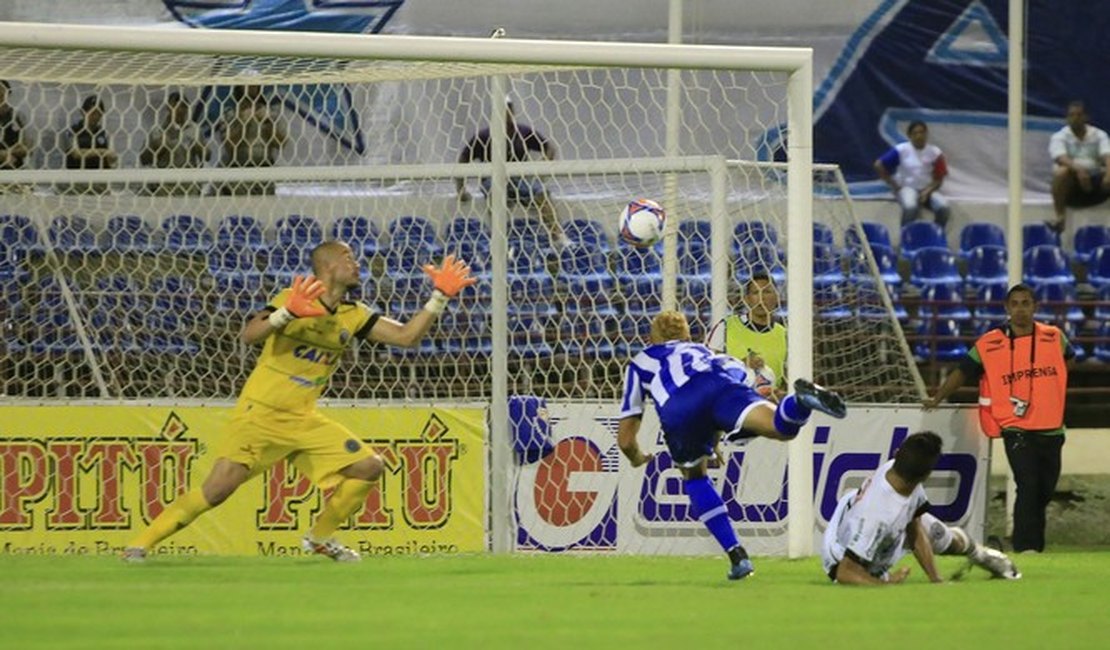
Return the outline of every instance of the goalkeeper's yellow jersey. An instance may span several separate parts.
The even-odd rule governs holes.
[[[256,365],[240,394],[239,401],[259,404],[276,410],[298,414],[311,413],[339,362],[345,348],[355,339],[363,339],[379,318],[366,304],[343,301],[334,310],[323,316],[295,320],[270,335],[266,340]],[[273,311],[284,306],[289,293],[287,288],[272,299],[269,306]]]

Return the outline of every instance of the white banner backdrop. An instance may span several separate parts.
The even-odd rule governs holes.
[[[646,414],[640,436],[641,447],[657,454],[650,464],[633,470],[617,448],[615,408],[607,405],[549,404],[554,451],[537,462],[519,466],[515,483],[516,545],[522,551],[587,551],[687,555],[716,554],[721,552],[702,524],[690,516],[678,469],[672,467],[653,412]],[[933,513],[946,522],[961,525],[980,540],[985,527],[986,484],[989,468],[989,441],[979,433],[974,408],[946,408],[927,413],[920,410],[874,405],[854,405],[845,421],[816,416],[814,455],[815,479],[815,542],[819,540],[841,494],[861,484],[879,465],[889,459],[907,434],[932,429],[944,438],[945,451],[926,487]],[[784,555],[786,550],[786,445],[761,438],[744,446],[726,447],[726,465],[709,473],[722,494],[743,543],[755,555]]]

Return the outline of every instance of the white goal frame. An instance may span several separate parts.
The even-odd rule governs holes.
[[[488,167],[473,165],[466,168],[466,176],[489,172],[493,176],[491,200],[493,232],[505,234],[508,214],[504,185],[510,171],[523,171],[529,163],[507,164],[499,109],[508,91],[507,78],[496,74],[525,66],[661,68],[692,70],[751,70],[787,73],[787,173],[788,177],[786,251],[788,260],[809,260],[813,246],[812,147],[812,50],[808,48],[732,47],[724,46],[334,34],[204,30],[0,23],[0,46],[10,48],[180,55],[342,59],[363,62],[445,62],[486,66],[495,71],[490,87],[493,160]],[[506,318],[507,284],[496,272],[506,268],[506,239],[492,238],[493,294],[493,396],[490,406],[491,489],[490,548],[497,553],[513,549],[508,418],[508,361]],[[813,431],[810,425],[789,446],[789,557],[799,557],[813,554]],[[812,376],[813,293],[811,264],[793,263],[787,268],[787,299],[791,307],[788,340],[792,376]],[[217,169],[220,178],[234,178],[237,172],[256,180],[261,172],[274,178],[368,178],[376,172],[372,167],[340,168],[277,168],[239,172]],[[79,175],[89,181],[185,179],[212,176],[213,169],[88,171]],[[143,65],[120,66],[115,78],[110,72],[100,83],[159,84],[156,62],[147,71]],[[72,179],[73,172],[5,172],[13,182],[45,182],[62,175]],[[690,161],[662,159],[634,163],[656,171],[680,171],[691,167]],[[543,172],[590,170],[591,163],[582,160],[540,164]],[[453,165],[420,166],[421,175],[454,176],[458,171]],[[713,236],[713,257],[724,256],[728,237]],[[700,168],[724,178],[727,172],[723,159]],[[10,79],[41,79],[41,71],[30,68]],[[724,217],[724,197],[715,197],[714,211]],[[714,295],[723,289],[724,278],[713,276]],[[330,71],[327,81],[342,81],[342,71]],[[718,317],[722,301],[714,300],[714,318]],[[390,176],[403,175],[403,169],[389,168]]]

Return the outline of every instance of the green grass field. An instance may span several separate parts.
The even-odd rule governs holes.
[[[355,565],[337,565],[321,559],[156,558],[143,565],[126,565],[113,558],[0,557],[0,648],[453,648],[460,647],[563,648],[586,647],[631,649],[637,643],[680,648],[977,648],[1110,648],[1110,552],[1060,552],[1015,558],[1026,578],[1015,582],[990,580],[978,570],[960,582],[931,586],[917,569],[905,586],[867,589],[832,586],[822,574],[817,560],[756,559],[757,575],[737,584],[724,579],[726,564],[722,559],[700,558],[538,556],[376,557]],[[942,572],[950,575],[961,565],[955,558],[941,558]]]

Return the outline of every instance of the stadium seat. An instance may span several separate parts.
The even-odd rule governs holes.
[[[52,220],[48,230],[48,238],[52,247],[56,252],[64,254],[73,253],[92,253],[98,251],[97,234],[92,228],[88,220],[81,216],[58,215]]]
[[[1095,346],[1093,351],[1096,358],[1100,361],[1106,363],[1110,363],[1110,321],[1106,321],[1101,324],[1098,331],[1099,341]]]
[[[707,220],[683,220],[678,225],[677,243],[680,250],[684,250],[697,249],[707,251],[711,248],[711,223]]]
[[[5,281],[12,281],[19,282],[29,274],[27,270],[23,268],[22,262],[24,257],[24,251],[9,243],[5,242],[0,242],[0,280]]]
[[[547,319],[525,314],[510,314],[508,321],[509,354],[523,358],[541,358],[550,357],[554,351],[552,347],[546,340],[546,323]]]
[[[165,250],[176,253],[206,253],[213,248],[214,237],[203,220],[190,215],[180,214],[167,217],[161,224],[163,235],[163,246]]]
[[[1096,248],[1092,253],[1088,268],[1087,281],[1091,284],[1100,289],[1110,285],[1110,244]]]
[[[960,238],[960,252],[964,257],[968,257],[972,250],[980,246],[996,246],[1006,248],[1005,231],[997,224],[982,222],[968,223],[961,231]]]
[[[558,329],[559,333],[558,351],[567,356],[606,359],[613,357],[615,347],[612,341],[606,336],[606,329],[609,319],[594,314],[584,313],[565,316],[559,323]]]
[[[389,237],[389,248],[395,250],[399,249],[418,250],[425,254],[435,255],[441,252],[442,248],[438,240],[435,227],[429,219],[419,216],[401,216],[391,220],[387,226],[387,233]]]
[[[833,320],[848,319],[852,317],[853,313],[846,299],[846,288],[842,277],[842,282],[827,281],[813,286],[813,297],[817,318],[825,320]]]
[[[857,315],[861,318],[869,320],[884,320],[888,318],[889,314],[879,293],[878,286],[886,286],[886,290],[891,300],[894,316],[897,320],[904,322],[908,320],[908,312],[900,301],[897,293],[894,288],[887,284],[880,285],[875,282],[873,278],[868,277],[863,279],[851,279],[856,289],[856,303],[858,307]]]
[[[508,258],[508,308],[510,314],[554,315],[555,311],[555,281],[547,272],[545,259],[528,251],[516,251]]]
[[[1080,363],[1089,358],[1090,354],[1086,344],[1082,344],[1077,341],[1079,334],[1079,325],[1074,322],[1063,322],[1061,329],[1069,341],[1075,355],[1073,361]]]
[[[1098,292],[1097,301],[1093,314],[1095,319],[1102,321],[1110,321],[1110,284],[1100,288]]]
[[[620,318],[617,322],[614,347],[615,354],[619,357],[631,356],[642,350],[649,341],[651,320],[654,314],[639,314],[635,315],[626,315]]]
[[[1066,322],[1075,323],[1082,322],[1085,318],[1082,308],[1078,305],[1075,287],[1069,284],[1057,283],[1048,283],[1035,286],[1034,293],[1037,304],[1037,308],[1034,318],[1043,322],[1053,323],[1059,326]]]
[[[487,256],[490,246],[490,231],[480,219],[460,216],[449,221],[445,227],[443,240],[445,251],[456,254],[460,247],[473,251],[483,251]]]
[[[734,228],[731,249],[732,254],[738,256],[744,248],[754,245],[768,245],[779,251],[779,240],[777,231],[773,225],[759,221],[741,221]]]
[[[1041,245],[1026,249],[1023,255],[1023,282],[1035,286],[1046,283],[1067,283],[1074,284],[1076,279],[1070,268],[1068,260],[1060,247],[1051,245]]]
[[[367,257],[377,255],[381,248],[380,237],[380,231],[376,224],[367,217],[351,215],[339,218],[332,224],[331,233],[333,239],[345,242],[350,245],[357,257]]]
[[[841,257],[831,245],[815,243],[813,247],[813,280],[815,288],[830,285],[841,285],[846,279],[841,266]]]
[[[962,291],[959,285],[947,284],[934,284],[926,287],[922,293],[919,314],[923,319],[949,319],[957,321],[968,321],[972,319],[972,313],[964,301]]]
[[[214,276],[215,282],[216,305],[220,312],[228,314],[246,314],[255,312],[265,306],[271,297],[264,288],[262,276],[256,271],[252,274],[222,274]]]
[[[924,248],[948,248],[948,242],[942,227],[933,222],[916,221],[908,224],[902,228],[899,249],[902,258],[912,262],[917,251]]]
[[[966,343],[960,339],[962,332],[957,322],[953,320],[925,320],[917,333],[925,338],[914,346],[914,352],[917,357],[924,360],[951,361],[959,360],[967,355],[969,349]]]
[[[911,267],[911,283],[922,287],[935,284],[962,284],[963,280],[957,269],[954,255],[947,248],[929,247],[918,250],[914,257]]]
[[[831,227],[825,224],[819,223],[813,223],[813,240],[815,244],[824,244],[835,247],[836,243],[833,231]]]
[[[610,298],[617,288],[616,279],[610,274],[605,254],[595,247],[577,246],[570,246],[560,251],[558,285],[566,295],[566,311],[570,313],[588,312],[593,311],[600,314],[611,315],[616,313]]]
[[[2,214],[0,218],[0,243],[21,250],[29,250],[38,245],[38,236],[34,225],[28,217],[20,215]]]
[[[1097,225],[1092,224],[1079,227],[1075,234],[1073,255],[1076,260],[1085,265],[1089,263],[1095,249],[1104,245],[1110,244],[1110,227],[1101,224]]]
[[[310,249],[323,242],[323,229],[314,217],[295,214],[278,219],[275,225],[275,245],[284,248],[306,248]]]
[[[707,250],[697,247],[684,247],[678,251],[678,268],[677,279],[679,292],[696,300],[708,295],[712,276],[712,261]]]
[[[975,286],[1008,281],[1008,269],[1007,264],[1008,256],[1006,248],[994,245],[980,245],[967,252],[967,280],[970,285]]]
[[[546,255],[552,252],[552,245],[547,231],[537,218],[515,218],[508,223],[508,244],[511,249],[515,250],[530,251],[532,255]]]
[[[893,249],[892,241],[888,230],[885,225],[875,222],[862,222],[860,225],[867,241],[873,245],[878,244]],[[859,234],[855,228],[849,228],[845,234],[845,246],[848,248],[858,247],[860,243]]]
[[[1035,246],[1050,245],[1059,247],[1061,245],[1059,234],[1046,224],[1042,223],[1023,225],[1023,251],[1026,251]]]
[[[112,216],[108,221],[104,233],[105,240],[104,246],[107,250],[118,253],[129,252],[148,252],[152,250],[152,230],[141,217],[133,215]]]
[[[975,305],[973,311],[976,333],[981,334],[994,327],[998,326],[1007,320],[1008,316],[1004,308],[1005,299],[1008,289],[1008,281],[1003,281],[980,285],[976,289]]]
[[[230,277],[257,276],[261,275],[256,263],[256,253],[249,249],[221,247],[208,255],[208,265],[210,273],[218,279]]]
[[[242,249],[258,252],[268,249],[261,226],[253,217],[242,215],[230,215],[222,219],[218,225],[217,230],[216,242],[219,249],[224,250],[229,248]]]
[[[579,218],[570,220],[563,225],[563,232],[572,244],[591,247],[603,252],[610,252],[612,248],[608,235],[603,225],[597,221]]]
[[[776,247],[768,241],[758,243],[750,243],[742,247],[738,253],[735,266],[736,280],[742,284],[748,281],[755,272],[766,272],[776,284],[785,282],[786,274],[780,253]]]
[[[872,244],[870,248],[878,269],[880,278],[888,285],[895,288],[901,286],[903,279],[898,270],[896,254],[891,247],[879,244]],[[849,262],[849,275],[853,282],[870,282],[874,280],[868,261],[862,247],[857,246],[849,249],[847,255]]]

